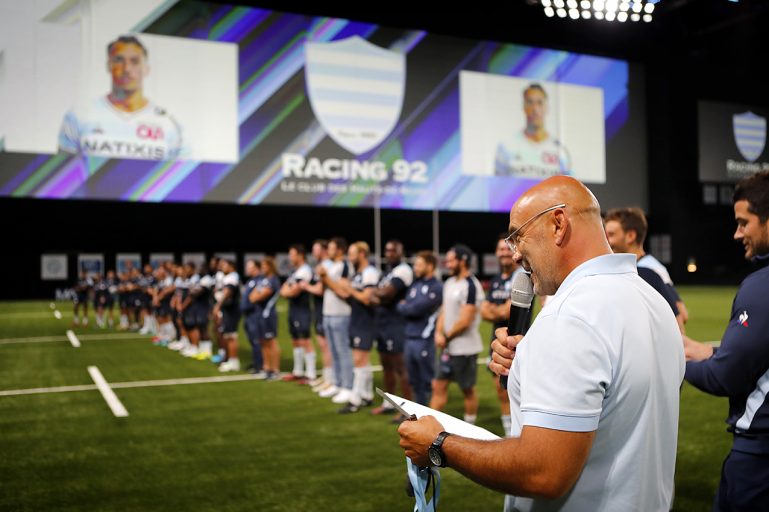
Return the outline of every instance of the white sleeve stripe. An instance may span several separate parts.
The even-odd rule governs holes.
[[[597,429],[600,417],[600,413],[592,416],[576,416],[537,411],[526,411],[522,410],[523,424],[526,425],[565,431],[576,432],[591,432]]]

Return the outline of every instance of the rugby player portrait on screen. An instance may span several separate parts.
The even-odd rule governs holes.
[[[499,176],[513,176],[527,178],[545,178],[556,175],[571,175],[571,159],[567,150],[563,144],[549,133],[545,126],[545,122],[549,106],[548,101],[548,96],[544,88],[539,83],[531,83],[523,92],[523,107],[526,118],[526,125],[524,129],[498,144],[495,157],[495,174]]]
[[[147,48],[134,35],[122,35],[107,45],[107,69],[111,77],[111,89],[109,93],[76,106],[66,114],[59,135],[59,148],[64,152],[112,158],[126,158],[156,160],[176,159],[184,154],[181,127],[167,111],[143,95],[143,83],[150,71]]]

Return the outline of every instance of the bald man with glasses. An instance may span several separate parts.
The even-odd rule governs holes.
[[[512,418],[512,438],[493,441],[482,441],[444,434],[442,425],[431,415],[400,424],[401,446],[416,466],[428,466],[431,461],[453,468],[481,485],[512,495],[506,502],[506,510],[669,511],[673,488],[679,409],[679,390],[684,370],[683,346],[675,319],[666,301],[638,276],[633,255],[613,254],[605,237],[598,201],[584,185],[571,177],[560,176],[547,179],[524,193],[511,208],[508,239],[515,261],[530,273],[536,295],[553,295],[524,336],[509,336],[505,327],[497,330],[491,369],[507,376]]]

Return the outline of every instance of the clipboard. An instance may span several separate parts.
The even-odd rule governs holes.
[[[406,403],[399,404],[394,400],[386,393],[377,387],[375,389],[377,393],[385,400],[393,406],[398,412],[409,420],[417,420],[417,415],[408,413],[402,406]]]

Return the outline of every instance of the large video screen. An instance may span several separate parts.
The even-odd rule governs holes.
[[[591,186],[604,204],[645,204],[645,134],[639,70],[622,60],[495,42],[470,40],[343,19],[300,15],[247,7],[188,1],[54,0],[27,2],[0,0],[0,196],[64,199],[201,202],[484,211],[506,211],[521,192],[546,177],[561,174],[575,176]]]
[[[698,106],[699,148],[699,178],[701,182],[733,182],[758,172],[769,169],[769,153],[766,149],[767,121],[769,117],[769,109],[762,106],[705,101],[700,101]]]

